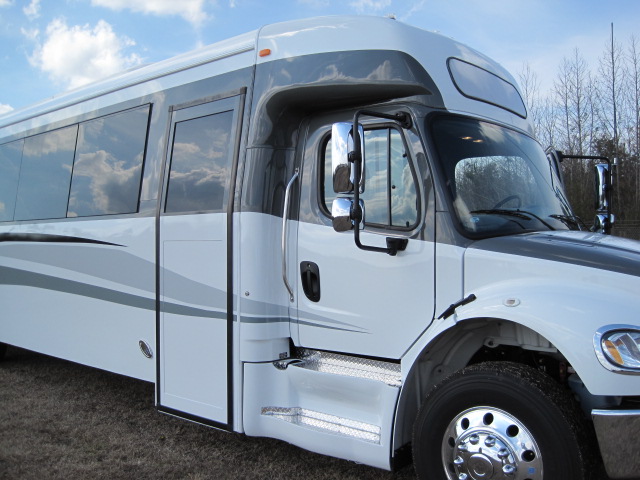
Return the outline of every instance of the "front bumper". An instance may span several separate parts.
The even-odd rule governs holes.
[[[640,410],[598,410],[592,410],[592,416],[600,450],[607,474],[612,479],[636,479],[640,478],[640,439]]]

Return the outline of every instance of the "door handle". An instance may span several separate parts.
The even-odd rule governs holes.
[[[296,168],[292,177],[289,181],[286,187],[285,193],[283,213],[281,246],[282,260],[282,278],[289,294],[290,301],[293,302],[294,298],[293,290],[289,283],[287,276],[287,222],[289,213],[291,190],[299,174],[298,168]]]
[[[318,265],[313,262],[303,261],[300,265],[301,281],[305,295],[313,302],[319,302],[321,293],[320,286],[320,277]]]

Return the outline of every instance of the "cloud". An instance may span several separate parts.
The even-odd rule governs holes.
[[[40,0],[32,0],[30,4],[28,6],[24,7],[23,6],[23,11],[29,20],[34,20],[40,16]]]
[[[297,3],[308,6],[308,7],[317,9],[329,7],[330,5],[330,1],[328,0],[297,0]]]
[[[415,14],[423,10],[426,2],[426,0],[420,0],[415,2],[414,2],[409,9],[409,10],[403,13],[399,16],[400,20],[405,21],[406,21]]]
[[[4,7],[11,6],[13,2],[11,1],[13,0],[0,0],[0,7]]]
[[[134,12],[163,16],[168,15],[179,15],[189,22],[195,25],[200,25],[209,17],[204,10],[204,0],[134,0],[91,0],[92,6],[99,6],[118,11],[125,9],[129,9]]]
[[[10,105],[6,104],[1,104],[0,102],[0,115],[2,115],[10,112],[14,110]]]
[[[357,0],[349,2],[349,6],[356,10],[359,13],[374,13],[379,12],[384,9],[391,5],[391,0]]]
[[[37,46],[29,60],[31,64],[49,75],[51,79],[70,88],[74,88],[140,64],[142,59],[135,53],[126,56],[124,50],[135,45],[134,41],[124,36],[119,36],[115,34],[110,24],[101,19],[94,27],[87,25],[81,26],[77,25],[69,27],[64,20],[59,18],[53,20],[46,28],[46,39],[43,44]]]
[[[31,29],[29,29],[21,28],[21,33],[29,40],[33,41],[37,41],[40,32],[37,28]]]

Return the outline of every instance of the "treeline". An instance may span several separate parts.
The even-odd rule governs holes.
[[[542,95],[539,88],[539,79],[527,64],[519,75],[520,84],[536,136],[544,146],[553,146],[567,154],[605,156],[618,161],[614,197],[614,212],[620,225],[637,222],[640,236],[640,41],[633,35],[621,44],[613,36],[605,43],[596,68],[590,68],[580,51],[576,48],[570,56],[564,58],[554,80],[553,88],[548,94]],[[568,194],[577,214],[590,226],[594,213],[594,183],[593,162],[572,160],[565,160],[563,168]]]

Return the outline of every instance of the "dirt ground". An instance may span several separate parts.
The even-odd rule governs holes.
[[[338,479],[400,480],[414,478],[413,466],[409,466],[395,474],[346,461],[315,454],[277,440],[247,437],[243,435],[223,432],[158,413],[154,406],[154,388],[152,384],[15,348],[9,347],[5,360],[0,363],[0,480],[57,479],[271,479],[333,480]]]

